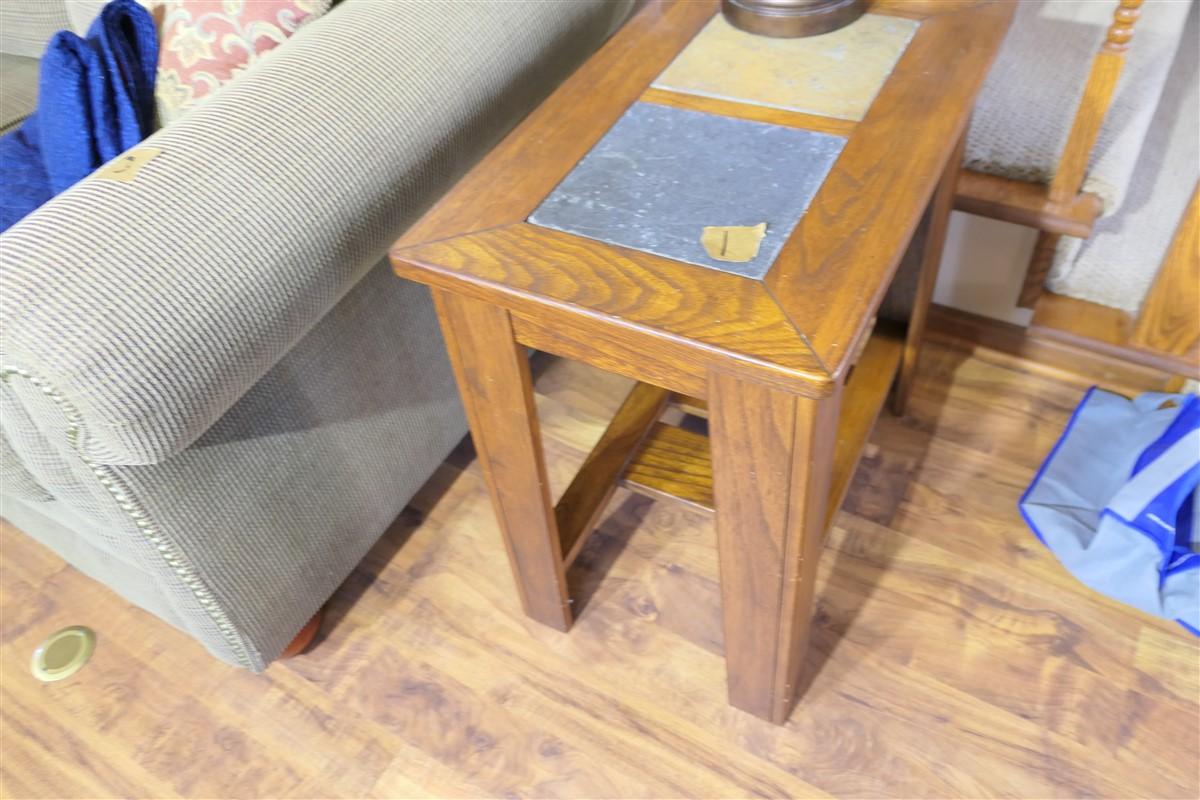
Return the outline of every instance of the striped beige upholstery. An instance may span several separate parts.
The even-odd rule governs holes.
[[[329,596],[467,430],[427,289],[395,278],[385,264],[378,265],[191,447],[157,465],[95,468],[82,463],[65,442],[49,440],[29,420],[51,418],[58,410],[41,394],[15,408],[5,405],[5,427],[36,479],[59,502],[5,502],[5,513],[19,525],[32,514],[56,520],[58,526],[29,528],[25,531],[124,596],[192,634],[223,660],[255,669],[264,668]],[[17,388],[20,379],[10,376],[5,395]]]
[[[13,127],[36,108],[40,58],[50,37],[59,30],[70,28],[82,35],[106,0],[0,0],[0,134]]]
[[[20,497],[3,494],[4,514],[30,534],[134,602],[187,631],[222,659],[256,670],[266,666],[335,589],[466,430],[427,290],[393,277],[381,259],[387,246],[464,171],[599,44],[629,7],[601,0],[489,3],[382,3],[347,0],[224,90],[145,144],[163,151],[129,184],[89,178],[0,236],[0,308],[3,433],[23,472]]]
[[[92,22],[109,0],[64,0],[68,19],[72,30],[81,36],[85,34]],[[162,0],[139,0],[143,5],[152,9],[161,4]]]
[[[108,586],[132,603],[150,611],[163,620],[186,632],[190,632],[188,624],[175,615],[172,606],[163,602],[163,589],[154,575],[98,546],[98,529],[64,503],[56,502],[35,503],[4,496],[4,516],[19,529],[30,532],[40,541],[81,572]],[[104,633],[103,621],[87,620]]]
[[[4,496],[41,502],[49,502],[55,498],[46,490],[28,470],[10,443],[7,435],[0,429],[0,483]]]
[[[41,56],[50,37],[57,31],[71,27],[65,0],[0,0],[0,53],[37,58]]]
[[[18,123],[36,108],[39,67],[39,61],[33,58],[0,53],[0,133],[4,132]]]
[[[186,447],[216,420],[379,259],[388,244],[595,44],[627,6],[609,2],[386,3],[346,1],[213,98],[143,144],[162,151],[130,184],[89,177],[4,233],[0,262],[1,324],[6,332],[1,367],[30,369],[69,398],[82,415],[80,446],[90,459],[109,464],[153,464]]]

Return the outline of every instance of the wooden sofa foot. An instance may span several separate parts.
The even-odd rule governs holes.
[[[282,659],[287,659],[303,653],[313,641],[320,627],[324,614],[324,608],[320,608],[278,657]]]

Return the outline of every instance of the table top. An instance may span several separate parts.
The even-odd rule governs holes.
[[[806,39],[768,39],[729,27],[710,0],[650,3],[437,203],[391,250],[397,274],[442,288],[487,299],[521,316],[545,316],[603,336],[635,333],[650,342],[693,344],[699,351],[761,370],[778,383],[813,396],[827,392],[846,371],[969,118],[971,107],[1012,17],[1013,3],[982,0],[877,0],[866,16],[839,31]],[[741,254],[726,246],[731,235],[748,247]]]

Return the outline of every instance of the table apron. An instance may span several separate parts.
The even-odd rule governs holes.
[[[812,398],[827,396],[833,390],[834,383],[814,384],[798,378],[795,374],[769,364],[741,358],[727,352],[654,334],[633,326],[624,327],[581,324],[576,315],[539,313],[540,319],[525,316],[512,309],[513,329],[519,343],[551,354],[583,362],[595,367],[676,392],[704,399],[708,397],[708,376],[714,370],[738,376],[742,379],[757,382],[775,390]]]

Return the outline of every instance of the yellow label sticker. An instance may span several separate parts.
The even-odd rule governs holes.
[[[712,259],[729,262],[748,262],[756,257],[767,228],[766,222],[753,226],[707,226],[703,228],[700,241]]]
[[[109,162],[99,169],[95,174],[97,178],[125,182],[132,182],[145,164],[151,161],[161,153],[161,149],[143,147],[128,151]]]

